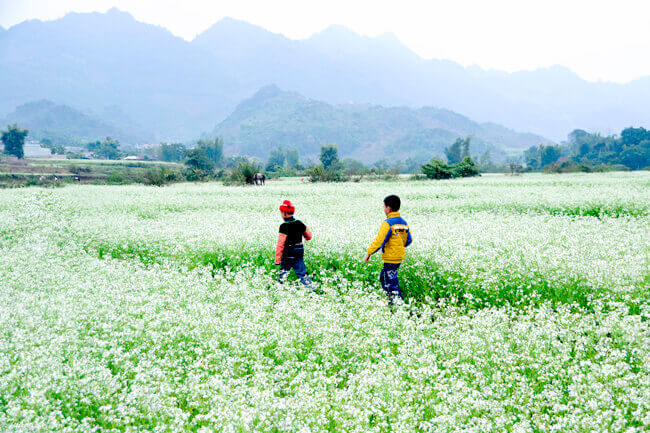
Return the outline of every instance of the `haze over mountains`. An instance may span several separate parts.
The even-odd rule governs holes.
[[[443,156],[445,148],[457,138],[471,135],[471,153],[477,156],[489,148],[495,160],[504,160],[503,148],[520,150],[549,141],[535,134],[522,134],[492,123],[479,124],[452,111],[430,107],[415,109],[404,107],[385,107],[367,104],[354,104],[332,105],[305,97],[297,93],[284,91],[275,86],[267,86],[239,105],[230,116],[217,126],[214,133],[224,136],[227,152],[264,157],[279,144],[289,147],[295,146],[305,155],[317,155],[323,143],[336,143],[342,155],[355,157],[367,163],[387,156],[403,160],[410,157],[421,162],[427,161],[434,156]]]
[[[610,133],[631,125],[650,125],[650,76],[625,84],[587,82],[561,66],[514,74],[463,67],[451,61],[422,59],[389,34],[374,38],[361,36],[343,27],[334,26],[305,40],[292,40],[238,20],[223,19],[188,43],[163,28],[138,22],[127,13],[113,9],[105,13],[70,14],[54,22],[27,21],[0,33],[0,118],[26,102],[46,99],[91,113],[103,113],[105,107],[115,107],[140,126],[155,140],[189,140],[206,131],[211,131],[233,111],[241,101],[270,84],[330,104],[357,103],[418,108],[425,106],[449,109],[480,122],[494,122],[519,131],[527,131],[558,141],[576,127]]]
[[[97,115],[88,114],[65,105],[60,105],[48,100],[41,100],[20,105],[4,118],[0,118],[0,126],[15,123],[29,130],[30,139],[50,139],[54,144],[69,145],[80,144],[110,136],[123,142],[140,142],[152,140],[151,134],[145,131],[125,113],[119,107],[113,106],[105,107],[103,111]]]

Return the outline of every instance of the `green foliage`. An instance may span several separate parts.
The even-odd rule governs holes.
[[[184,163],[189,167],[194,170],[199,170],[204,173],[208,174],[212,172],[215,167],[215,163],[210,159],[209,159],[205,149],[203,148],[196,148],[194,149],[189,149],[185,151],[185,159]]]
[[[426,164],[422,165],[421,171],[427,178],[436,180],[449,179],[453,177],[452,170],[451,166],[437,159],[433,159],[432,161]]]
[[[643,128],[635,128],[631,127],[623,130],[620,137],[612,136],[603,137],[598,134],[591,134],[583,130],[577,129],[568,134],[568,143],[562,147],[556,146],[533,146],[524,152],[524,158],[528,166],[535,170],[547,167],[546,171],[555,172],[565,172],[595,170],[593,171],[611,170],[611,168],[603,168],[606,166],[637,170],[650,166],[650,131]],[[570,155],[569,161],[555,163],[561,154]]]
[[[332,168],[336,168],[339,162],[338,151],[338,147],[332,143],[328,145],[321,146],[321,149],[319,158],[325,170]]]
[[[326,169],[323,164],[319,164],[315,166],[306,170],[306,172],[309,177],[311,182],[342,182],[350,179],[345,175],[342,170],[337,169],[332,167]]]
[[[275,171],[273,172],[280,171],[284,167],[285,163],[285,154],[282,146],[278,146],[277,148],[273,149],[270,153],[267,161],[266,170],[271,171]]]
[[[223,138],[219,137],[214,138],[216,139],[200,139],[197,143],[197,147],[204,150],[207,158],[212,161],[215,166],[221,166],[224,158],[224,152],[223,148],[224,144]]]
[[[161,143],[158,152],[158,158],[163,161],[172,162],[179,162],[183,160],[185,153],[186,147],[181,143]]]
[[[56,144],[52,143],[52,141],[48,139],[45,139],[41,140],[41,147],[50,149],[53,154],[64,155],[66,154],[66,150],[64,146],[60,144]]]
[[[4,145],[4,153],[12,155],[20,158],[24,158],[24,142],[29,130],[19,128],[16,124],[6,126],[7,130],[1,132],[1,138]]]
[[[465,139],[457,138],[451,146],[445,149],[445,153],[447,160],[449,164],[456,164],[460,162],[464,157],[469,156],[470,136],[467,136]]]
[[[465,156],[462,161],[458,164],[456,164],[453,168],[454,177],[470,177],[479,176],[480,173],[477,166],[470,156]]]
[[[86,145],[89,150],[95,157],[103,159],[116,160],[121,158],[125,155],[119,148],[119,142],[109,137],[107,137],[104,141],[100,142],[100,141],[91,142]]]
[[[555,145],[542,145],[538,146],[532,146],[524,152],[524,159],[527,166],[535,170],[540,169],[558,160],[562,154],[562,147]]]
[[[143,180],[145,184],[155,186],[161,186],[165,185],[169,183],[177,178],[172,171],[169,170],[164,167],[157,168],[151,168],[147,170],[143,176]]]
[[[256,162],[248,159],[244,159],[239,161],[236,167],[231,171],[230,176],[226,179],[225,183],[227,184],[250,185],[254,184],[254,178],[255,174],[261,171],[261,166]]]
[[[300,156],[298,148],[293,147],[285,150],[285,163],[287,168],[292,169],[297,169],[299,165]]]
[[[344,171],[349,175],[360,175],[367,174],[368,170],[360,160],[353,158],[346,158],[340,162],[342,166]]]
[[[436,180],[456,178],[461,177],[471,177],[480,175],[478,168],[470,156],[465,156],[463,160],[456,164],[450,165],[436,159],[434,159],[429,163],[422,166],[422,172],[427,178]]]

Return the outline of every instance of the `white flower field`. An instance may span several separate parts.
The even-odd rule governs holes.
[[[650,172],[631,173],[495,176],[449,181],[395,181],[313,185],[295,180],[272,181],[263,187],[226,187],[216,183],[180,184],[165,187],[77,185],[53,189],[32,188],[0,190],[0,432],[186,432],[450,432],[602,432],[650,431]],[[389,308],[378,281],[380,258],[374,256],[369,266],[360,262],[384,217],[382,199],[389,194],[401,195],[403,217],[409,222],[414,241],[399,272],[406,303]],[[309,292],[292,279],[289,285],[277,286],[273,251],[281,218],[277,207],[289,198],[315,237],[306,246],[305,261],[318,292]]]

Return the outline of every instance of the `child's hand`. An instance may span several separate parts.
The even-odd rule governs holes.
[[[364,264],[365,263],[368,263],[370,258],[370,257],[371,256],[366,253],[363,259]]]

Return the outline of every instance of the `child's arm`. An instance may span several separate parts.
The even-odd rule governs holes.
[[[303,232],[303,236],[307,241],[311,240],[313,236],[311,231],[306,227],[305,226],[305,231]]]
[[[287,235],[283,233],[279,233],[278,242],[277,240],[275,255],[275,265],[280,264],[283,252],[285,245]]]
[[[381,225],[377,236],[370,246],[367,250],[367,257],[371,256],[381,248],[382,248],[387,241],[390,236],[390,225],[384,220]]]
[[[407,239],[405,245],[405,247],[408,247],[412,242],[412,238],[410,230],[410,227],[409,230],[407,233]]]

